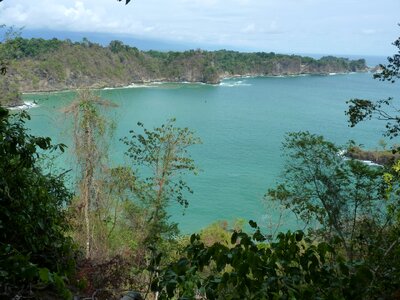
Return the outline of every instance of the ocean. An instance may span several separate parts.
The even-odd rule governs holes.
[[[375,100],[399,96],[400,85],[373,80],[370,72],[324,76],[265,77],[225,79],[220,85],[211,85],[188,83],[159,83],[145,86],[135,85],[125,88],[98,90],[100,96],[117,104],[107,115],[116,122],[115,138],[111,142],[111,160],[114,165],[126,163],[124,156],[125,147],[118,139],[128,135],[130,129],[137,129],[136,123],[140,121],[148,128],[161,125],[169,118],[176,118],[178,126],[191,128],[202,140],[203,144],[193,146],[190,152],[201,172],[196,176],[187,176],[187,181],[195,193],[189,196],[189,207],[184,210],[177,203],[172,203],[168,209],[172,220],[178,222],[182,233],[194,232],[218,220],[234,221],[240,219],[257,221],[262,227],[273,228],[280,222],[282,230],[297,227],[294,216],[263,200],[263,196],[268,189],[274,186],[281,175],[284,164],[281,145],[287,132],[306,130],[318,134],[342,146],[351,139],[369,149],[379,148],[385,123],[375,120],[369,121],[353,128],[349,127],[344,113],[347,108],[346,101],[352,98],[361,98]],[[70,145],[71,121],[61,112],[61,108],[71,102],[75,95],[72,91],[46,94],[24,94],[24,100],[37,102],[37,107],[29,109],[32,119],[27,125],[33,134],[49,136],[55,141]],[[58,161],[63,168],[71,168],[72,162],[67,153]]]

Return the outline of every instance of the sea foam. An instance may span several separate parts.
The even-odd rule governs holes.
[[[22,110],[34,108],[39,106],[38,105],[36,102],[32,101],[25,101],[23,105],[21,105],[7,108],[10,110]]]
[[[219,84],[219,86],[228,87],[236,87],[247,86],[251,86],[251,84],[247,83],[244,82],[246,81],[240,80],[238,81],[224,81]]]

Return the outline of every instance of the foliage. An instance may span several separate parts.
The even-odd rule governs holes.
[[[129,48],[130,47],[125,45],[120,41],[116,40],[112,40],[114,41],[111,41],[108,47],[110,48],[111,52],[116,53],[120,52],[124,50],[128,50]]]
[[[112,106],[113,104],[103,100],[96,96],[91,91],[83,90],[78,93],[77,99],[64,111],[73,115],[74,119],[74,128],[73,132],[74,146],[74,152],[77,162],[79,197],[77,200],[75,214],[77,220],[76,229],[84,226],[84,230],[76,230],[76,233],[85,232],[85,239],[79,238],[81,244],[84,244],[86,258],[101,257],[101,241],[108,232],[102,219],[108,217],[108,211],[103,211],[108,205],[108,199],[102,194],[105,187],[103,183],[104,179],[105,161],[107,157],[107,148],[108,142],[105,140],[110,130],[110,125],[100,113],[98,106]]]
[[[200,239],[200,235],[192,235],[189,246],[185,250],[184,256],[160,271],[152,286],[153,291],[159,292],[159,299],[316,299],[362,299],[366,291],[365,287],[371,281],[371,273],[362,266],[353,268],[347,265],[330,245],[325,243],[313,243],[300,231],[293,233],[279,234],[277,240],[268,244],[263,243],[265,239],[258,228],[253,235],[235,232],[231,236],[232,247],[216,243],[207,247]],[[250,220],[250,225],[256,229],[256,224]]]
[[[228,226],[229,225],[227,221],[219,221],[221,222],[217,222],[213,223],[201,230],[199,234],[202,242],[204,242],[205,245],[210,246],[218,242],[225,245],[229,245],[230,241],[231,231]],[[239,223],[239,226],[235,226],[235,230],[239,232],[242,229]]]
[[[355,127],[359,122],[373,118],[380,120],[386,121],[386,130],[385,135],[391,138],[397,137],[400,131],[400,116],[398,115],[399,111],[393,103],[393,98],[389,98],[387,99],[379,100],[375,102],[367,99],[352,99],[346,102],[349,104],[349,108],[346,114],[349,118],[350,127]],[[400,76],[400,37],[392,44],[398,48],[398,53],[393,55],[392,57],[388,57],[388,65],[380,65],[381,70],[378,73],[374,74],[374,78],[384,81],[388,81],[394,83]]]
[[[169,223],[166,209],[169,202],[175,200],[185,206],[189,205],[185,192],[192,192],[181,176],[185,173],[195,171],[195,166],[187,151],[188,147],[199,142],[188,128],[173,127],[174,119],[152,131],[143,128],[143,124],[138,124],[144,133],[131,131],[131,137],[122,139],[129,148],[126,153],[131,159],[133,169],[127,166],[122,166],[111,168],[107,160],[110,126],[100,108],[112,105],[88,91],[79,91],[77,98],[65,111],[74,116],[74,153],[77,160],[79,196],[75,198],[70,209],[70,214],[74,230],[72,234],[85,251],[86,259],[79,273],[83,282],[89,283],[88,290],[101,287],[95,282],[104,282],[102,289],[116,289],[114,285],[118,280],[124,287],[131,286],[143,288],[147,285],[148,274],[144,271],[152,254],[148,247],[157,247],[158,250],[172,253],[176,243],[172,238],[178,232],[176,223]],[[109,276],[104,271],[102,266],[122,258],[120,268]],[[107,276],[114,279],[108,281]]]
[[[384,135],[392,139],[397,138],[400,132],[400,122],[399,109],[396,107],[394,98],[390,97],[391,98],[375,101],[363,99],[352,99],[347,102],[349,104],[349,108],[346,114],[349,119],[350,126],[353,127],[362,121],[369,120],[373,118],[387,122],[385,125],[386,130]],[[387,193],[395,198],[395,202],[390,204],[389,208],[389,212],[394,215],[397,215],[398,220],[400,221],[400,212],[398,208],[400,189],[399,190],[400,174],[400,161],[397,159],[392,162],[393,164],[391,168],[384,174],[384,179],[388,186]],[[380,65],[381,71],[378,73],[374,74],[374,78],[384,81],[395,83],[398,78],[400,78],[400,37],[392,43],[397,49],[398,53],[388,58],[388,65]],[[400,150],[395,147],[391,150],[394,154]]]
[[[4,57],[2,56],[4,55],[1,55],[0,60],[0,75],[5,75],[7,71],[7,64],[8,64]],[[4,28],[5,26],[3,23],[1,26],[0,24],[0,29]]]
[[[19,86],[14,77],[6,73],[10,67],[10,60],[12,59],[11,55],[17,49],[8,47],[7,48],[6,44],[13,39],[19,37],[19,32],[12,27],[8,28],[3,39],[0,43],[0,106],[13,106],[22,104],[21,94],[19,90]],[[5,25],[0,25],[0,29],[5,27]]]
[[[400,283],[399,271],[400,266],[396,257],[400,251],[399,242],[399,229],[393,212],[397,211],[397,196],[388,189],[388,175],[384,168],[368,166],[359,161],[346,159],[340,155],[341,149],[331,143],[324,140],[322,136],[314,135],[307,132],[289,133],[284,144],[284,153],[288,158],[284,171],[283,181],[275,188],[268,191],[267,199],[278,201],[290,209],[303,221],[310,226],[315,219],[320,226],[317,230],[310,230],[312,236],[318,241],[324,241],[335,246],[337,252],[342,254],[351,271],[346,277],[346,282],[350,280],[358,268],[362,268],[369,278],[364,284],[366,294],[365,298],[390,297],[397,291]],[[393,186],[397,186],[397,179],[393,178]],[[350,149],[355,146],[350,143]]]
[[[134,173],[136,189],[136,195],[146,208],[147,223],[149,244],[157,243],[162,236],[166,237],[175,234],[177,230],[176,224],[167,224],[168,216],[166,210],[167,205],[172,201],[176,201],[182,206],[187,207],[189,203],[186,197],[186,193],[192,193],[192,191],[183,178],[183,175],[188,172],[192,173],[196,173],[196,168],[194,162],[188,152],[188,148],[196,144],[200,143],[200,139],[194,136],[193,132],[186,128],[180,128],[174,126],[175,119],[171,119],[165,124],[160,127],[154,128],[153,131],[146,129],[142,123],[138,123],[139,128],[143,131],[138,131],[130,130],[131,136],[122,140],[128,147],[126,154],[131,160],[134,169]]]
[[[394,83],[396,79],[400,79],[400,37],[392,43],[398,49],[398,53],[393,55],[392,57],[388,57],[388,64],[386,65],[380,65],[381,70],[382,69],[380,73],[374,74],[374,78],[376,78],[382,81],[389,81],[392,83]]]
[[[65,236],[69,228],[65,215],[65,208],[72,196],[63,183],[64,176],[51,173],[41,168],[38,162],[43,153],[54,151],[64,151],[65,144],[52,145],[50,138],[31,136],[24,127],[25,121],[30,117],[24,112],[18,115],[9,115],[8,111],[0,108],[0,243],[0,284],[1,292],[7,294],[13,293],[16,289],[21,292],[31,284],[35,284],[39,281],[43,284],[54,284],[67,293],[64,286],[62,276],[70,274],[74,266],[74,246],[71,239]]]
[[[180,52],[139,51],[136,47],[128,46],[119,41],[111,41],[107,47],[103,47],[84,38],[81,42],[62,41],[55,39],[50,40],[36,39],[25,39],[17,36],[0,44],[0,56],[4,54],[8,57],[7,61],[18,84],[22,86],[24,91],[68,89],[127,85],[133,82],[162,81],[199,81],[209,83],[218,83],[222,77],[237,75],[277,75],[309,73],[307,74],[338,72],[365,71],[366,67],[364,61],[353,61],[343,58],[317,59],[292,55],[283,55],[272,53],[243,53],[225,50],[215,51],[192,50]]]
[[[339,154],[341,149],[337,147],[332,143],[324,140],[322,136],[314,135],[307,132],[288,133],[284,145],[284,154],[288,158],[285,166],[283,180],[277,187],[268,191],[267,198],[274,201],[280,201],[285,207],[290,209],[304,222],[310,226],[315,220],[321,227],[316,233],[329,241],[338,237],[346,251],[349,259],[353,259],[358,251],[357,246],[360,242],[359,237],[365,234],[364,228],[379,227],[384,224],[386,219],[385,187],[382,177],[383,173],[382,168],[372,168],[356,160],[346,160]]]
[[[3,55],[9,59],[33,58],[42,56],[46,54],[51,53],[59,49],[63,43],[63,42],[55,38],[50,40],[46,40],[41,38],[35,38],[27,39],[17,36],[13,38],[8,38],[2,45]]]
[[[168,222],[169,217],[166,210],[169,203],[174,200],[180,202],[184,206],[188,204],[186,193],[191,190],[186,184],[182,177],[186,172],[195,172],[195,166],[187,151],[189,147],[199,141],[188,128],[179,128],[174,126],[174,120],[170,120],[166,125],[156,128],[152,131],[143,128],[143,124],[139,124],[140,130],[131,132],[131,137],[122,139],[128,147],[126,155],[130,157],[132,166],[120,166],[112,168],[102,162],[95,164],[93,176],[90,187],[97,189],[93,204],[89,212],[90,242],[94,250],[88,259],[80,263],[78,281],[85,285],[87,294],[99,289],[113,293],[125,289],[132,289],[144,290],[148,288],[151,275],[146,269],[150,261],[159,250],[166,254],[160,264],[164,264],[174,257],[174,253],[180,248],[182,244],[176,236],[178,232],[177,224]],[[84,210],[83,202],[79,200],[74,203],[71,213],[74,219],[74,235],[83,247],[86,247],[85,220],[83,212],[78,209]],[[93,135],[95,141],[100,149],[94,152],[104,149],[103,144],[100,140],[102,136]],[[96,108],[96,117],[104,118]],[[111,268],[110,272],[106,272],[107,266]],[[84,153],[87,149],[83,147]]]
[[[0,75],[0,106],[13,106],[22,104],[22,100],[20,91],[18,86],[13,78],[7,74],[3,74],[5,75]]]
[[[370,100],[362,99],[352,99],[346,102],[349,104],[349,108],[345,115],[348,115],[350,126],[353,127],[362,121],[366,120],[370,120],[373,118],[387,122],[385,126],[386,128],[384,135],[392,139],[397,137],[400,132],[400,116],[396,115],[399,112],[393,103],[393,98],[389,97],[388,99],[379,100],[374,102]]]
[[[277,234],[277,238],[268,243],[256,224],[250,220],[250,226],[256,229],[255,233],[251,236],[244,232],[235,230],[232,235],[230,243],[226,243],[226,230],[221,234],[219,225],[211,226],[199,235],[193,235],[181,258],[174,261],[165,267],[159,267],[162,254],[154,255],[149,271],[154,275],[152,290],[159,294],[160,299],[361,299],[391,298],[398,292],[400,284],[400,266],[396,258],[400,250],[399,245],[398,228],[386,210],[387,200],[385,200],[385,185],[382,178],[383,170],[379,168],[372,168],[358,161],[346,160],[340,155],[340,148],[318,136],[305,132],[288,134],[285,144],[285,154],[289,159],[285,168],[284,181],[276,188],[269,191],[269,199],[278,200],[291,209],[306,223],[317,220],[322,227],[307,237],[302,231]]]
[[[125,0],[125,4],[127,5],[131,0]],[[124,0],[118,0],[120,2]]]
[[[87,292],[99,289],[111,291],[118,289],[114,284],[121,283],[119,289],[133,287],[143,289],[148,285],[149,275],[145,270],[155,248],[168,254],[174,252],[177,243],[173,238],[178,232],[176,223],[168,223],[167,206],[169,202],[175,200],[185,206],[189,205],[185,192],[192,192],[181,176],[186,172],[195,172],[195,166],[187,151],[189,147],[199,141],[188,128],[175,128],[173,119],[153,131],[145,129],[142,124],[138,124],[143,132],[131,131],[131,137],[122,140],[129,147],[126,153],[131,159],[133,168],[128,166],[110,167],[107,160],[109,124],[99,108],[111,105],[88,91],[80,91],[76,101],[64,110],[74,116],[74,148],[78,166],[78,177],[79,197],[76,197],[70,210],[74,229],[73,235],[78,243],[85,249],[86,261],[80,262],[79,282],[87,282]],[[121,261],[119,268],[107,275],[103,268],[114,265],[113,261]]]

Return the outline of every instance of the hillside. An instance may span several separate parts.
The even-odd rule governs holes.
[[[225,50],[213,51],[192,50],[183,52],[175,52],[141,51],[136,48],[125,45],[119,41],[113,41],[106,47],[95,44],[85,39],[81,42],[62,41],[55,39],[50,40],[38,39],[24,39],[19,37],[0,44],[2,55],[9,62],[7,79],[10,84],[4,84],[5,77],[1,78],[0,86],[18,85],[21,92],[49,91],[82,88],[97,88],[122,86],[134,83],[140,83],[157,81],[176,82],[201,82],[215,84],[225,77],[246,75],[257,76],[268,75],[272,76],[285,75],[341,73],[367,71],[365,60],[351,60],[329,56],[318,60],[308,57],[259,52],[255,53],[243,53]]]

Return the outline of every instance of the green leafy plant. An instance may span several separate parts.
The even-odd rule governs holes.
[[[74,245],[71,239],[66,235],[70,228],[65,217],[65,209],[72,196],[65,186],[63,180],[63,175],[50,173],[42,169],[38,161],[42,154],[51,151],[64,151],[65,144],[52,145],[50,138],[31,136],[23,125],[29,117],[25,112],[15,115],[10,115],[8,111],[0,108],[0,235],[0,288],[2,293],[9,295],[16,291],[23,292],[28,285],[38,282],[53,284],[61,290],[66,292],[62,277],[72,273],[74,269]],[[48,270],[48,275],[51,280],[46,281],[44,270]]]
[[[361,250],[358,246],[360,242],[359,237],[364,235],[365,228],[377,230],[384,228],[387,224],[385,193],[385,184],[382,178],[383,172],[382,168],[372,168],[357,160],[345,159],[339,154],[342,150],[321,136],[311,134],[307,132],[288,133],[282,149],[287,158],[282,181],[276,188],[269,190],[266,196],[268,201],[278,201],[296,214],[296,216],[311,228],[316,225],[316,235],[328,242],[338,238],[341,242],[350,260],[354,259]]]
[[[89,90],[80,90],[76,99],[69,106],[65,108],[65,113],[73,115],[73,123],[74,127],[73,131],[74,151],[78,174],[78,180],[77,185],[79,192],[75,205],[76,230],[76,237],[85,250],[85,254],[86,258],[100,258],[105,253],[102,241],[107,233],[107,229],[104,224],[103,220],[109,216],[109,211],[104,212],[108,206],[109,200],[104,193],[105,188],[104,179],[107,167],[106,162],[108,154],[108,142],[105,137],[112,135],[112,124],[107,121],[100,111],[100,107],[108,107],[117,105],[102,99]],[[83,238],[81,231],[85,233]]]
[[[156,243],[162,236],[169,237],[177,232],[176,224],[167,224],[168,216],[166,210],[167,205],[172,201],[176,201],[184,207],[187,207],[189,203],[185,194],[193,192],[184,180],[183,175],[186,173],[197,173],[196,167],[188,152],[188,148],[201,142],[188,128],[180,128],[174,126],[175,119],[171,119],[165,124],[152,130],[145,129],[143,123],[137,123],[141,131],[130,131],[131,136],[122,140],[128,147],[126,154],[131,160],[134,170],[134,174],[136,189],[136,195],[146,208],[148,234],[149,244]]]
[[[265,243],[265,238],[254,221],[250,221],[250,225],[256,230],[252,235],[242,232],[234,232],[231,237],[232,247],[218,243],[207,247],[201,240],[199,235],[192,235],[188,246],[184,252],[184,256],[161,270],[153,269],[158,272],[158,276],[153,282],[152,289],[159,293],[160,299],[314,299],[362,299],[366,292],[365,287],[371,280],[371,272],[361,266],[351,269],[337,252],[332,245],[325,243],[313,243],[301,231],[284,233],[279,234],[275,242]]]

